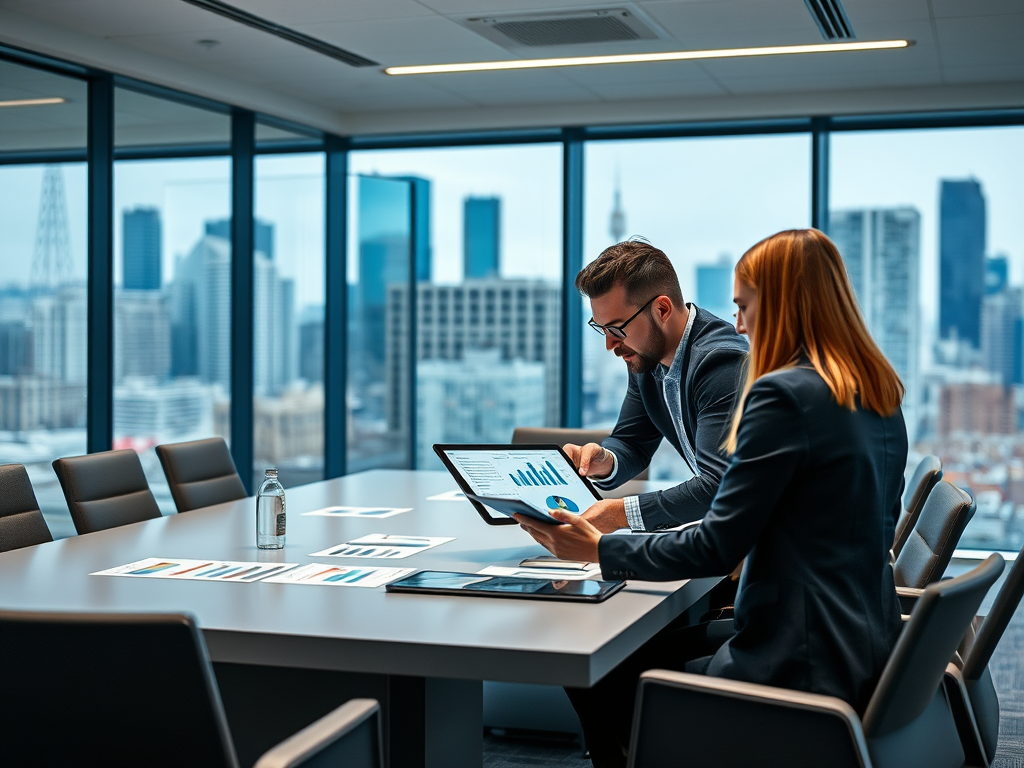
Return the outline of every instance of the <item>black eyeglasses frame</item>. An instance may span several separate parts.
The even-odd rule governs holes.
[[[625,321],[619,325],[600,325],[591,317],[588,321],[588,325],[603,336],[610,335],[620,340],[626,338],[625,328],[634,319],[638,316],[655,300],[660,297],[660,294],[651,298],[630,317]]]

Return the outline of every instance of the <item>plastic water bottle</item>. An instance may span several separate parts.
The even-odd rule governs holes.
[[[286,520],[285,492],[277,477],[278,473],[276,469],[266,469],[265,478],[260,487],[257,496],[256,521],[257,545],[258,549],[281,549],[285,546]]]

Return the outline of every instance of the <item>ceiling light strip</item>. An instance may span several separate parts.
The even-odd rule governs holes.
[[[529,69],[593,65],[660,62],[770,56],[782,55],[898,49],[909,47],[913,42],[905,40],[878,41],[742,48],[576,57],[475,62],[432,65],[387,67],[384,71],[389,75],[406,75]]]
[[[59,97],[51,97],[49,98],[41,98],[13,100],[0,101],[0,107],[14,107],[31,106],[61,104],[65,103],[66,99]]]

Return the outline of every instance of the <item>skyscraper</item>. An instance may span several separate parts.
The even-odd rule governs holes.
[[[159,290],[162,282],[161,273],[162,260],[161,247],[161,224],[159,211],[154,208],[139,207],[132,210],[125,210],[123,214],[122,256],[123,274],[123,287],[128,290]]]
[[[626,229],[626,218],[621,202],[621,193],[619,179],[616,177],[616,186],[614,192],[614,200],[613,209],[610,215],[609,230],[614,243],[618,243],[622,241],[625,235]]]
[[[980,347],[981,302],[985,292],[986,211],[986,201],[980,184],[975,180],[949,180],[943,179],[940,188],[940,276],[939,326],[941,339],[954,335],[976,348]]]
[[[733,267],[731,258],[726,254],[722,254],[717,264],[709,265],[697,265],[696,270],[697,295],[696,305],[729,322],[733,321],[734,306],[732,301],[733,297]]]
[[[501,199],[497,197],[467,197],[464,202],[464,274],[466,279],[484,279],[498,276],[500,265],[500,213]]]
[[[921,388],[919,369],[919,317],[920,213],[912,206],[882,209],[830,211],[830,235],[842,255],[868,327],[882,351],[893,365],[905,385],[904,412],[911,441],[916,437]]]
[[[272,261],[275,255],[274,246],[274,225],[255,218],[253,235],[254,250],[263,253]],[[205,234],[225,239],[230,243],[231,239],[231,219],[226,219],[206,221],[205,226]]]

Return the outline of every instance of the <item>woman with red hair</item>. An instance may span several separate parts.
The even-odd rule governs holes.
[[[727,574],[744,561],[735,602],[735,620],[717,647],[696,628],[668,628],[592,688],[567,690],[581,720],[595,767],[624,766],[637,678],[647,668],[675,669],[836,696],[862,713],[898,636],[902,623],[888,554],[899,512],[908,447],[901,407],[903,384],[868,332],[839,252],[825,234],[812,229],[785,231],[761,241],[744,254],[734,270],[738,329],[751,339],[746,382],[723,447],[732,457],[709,512],[695,529],[644,536],[604,536],[578,515],[553,510],[564,525],[548,526],[519,519],[535,539],[560,558],[600,562],[603,578],[660,581]]]

